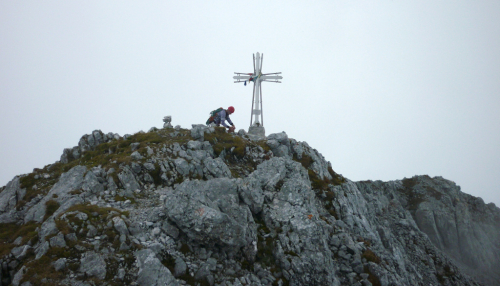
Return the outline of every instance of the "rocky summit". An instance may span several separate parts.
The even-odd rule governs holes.
[[[500,208],[462,192],[454,182],[438,177],[420,176],[387,182],[367,181],[354,182],[335,172],[322,155],[306,143],[289,138],[284,132],[270,135],[260,141],[251,140],[243,129],[232,135],[221,128],[193,125],[192,129],[164,127],[130,135],[105,134],[98,130],[83,136],[76,147],[65,149],[58,162],[16,177],[0,190],[0,285],[218,285],[222,286],[263,285],[500,285]]]

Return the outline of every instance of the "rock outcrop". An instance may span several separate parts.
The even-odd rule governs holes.
[[[291,139],[284,133],[271,134],[265,140],[255,141],[244,132],[229,134],[222,129],[193,124],[192,130],[167,128],[123,136],[98,130],[83,136],[77,147],[64,150],[59,162],[15,178],[0,190],[0,241],[1,285],[250,285],[500,285],[500,209],[461,192],[457,184],[439,177],[417,176],[412,178],[387,182],[375,181],[354,182],[336,173],[322,155],[306,143]]]

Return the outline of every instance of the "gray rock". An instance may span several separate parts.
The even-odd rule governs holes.
[[[47,219],[42,225],[38,235],[39,235],[41,241],[43,241],[47,235],[57,234],[59,231],[55,223],[54,219]]]
[[[67,259],[65,258],[61,258],[57,260],[53,263],[53,264],[56,271],[60,271],[65,269],[66,267],[66,263]]]
[[[126,272],[125,269],[121,268],[118,271],[117,275],[117,279],[119,280],[123,280],[125,276]]]
[[[46,242],[41,243],[37,249],[35,251],[36,256],[35,259],[37,260],[47,253],[47,250],[48,252],[50,246],[48,241],[44,241]]]
[[[82,187],[83,190],[90,193],[91,194],[99,194],[103,192],[104,191],[104,187],[99,181],[96,175],[92,172],[87,172],[84,179]]]
[[[86,227],[88,228],[87,237],[93,237],[97,235],[97,229],[92,225],[90,224]]]
[[[65,238],[70,241],[77,241],[77,237],[75,233],[70,233],[66,235],[65,234]]]
[[[135,160],[140,160],[144,158],[138,151],[134,151],[131,155],[131,158]]]
[[[140,143],[136,142],[132,143],[130,145],[132,151],[133,151],[137,150],[140,145]]]
[[[23,238],[24,237],[21,236],[17,237],[15,241],[14,240],[13,244],[18,245],[20,245],[22,242]]]
[[[148,146],[146,147],[147,153],[148,156],[152,156],[154,154],[154,150]]]
[[[197,124],[193,124],[192,127],[191,132],[191,136],[194,140],[203,141],[204,141],[204,134],[207,133],[211,133],[215,131],[214,127],[209,127],[205,125]]]
[[[138,274],[137,283],[142,286],[157,285],[170,285],[175,286],[179,285],[175,278],[171,273],[168,268],[165,267],[156,256],[154,252],[150,249],[146,249],[135,252],[135,254],[138,264]]]
[[[20,282],[27,270],[26,266],[22,266],[20,270],[19,268],[19,271],[17,271],[12,280],[12,284],[13,286],[17,286],[21,283]]]
[[[46,212],[46,202],[57,197],[55,200],[61,205],[54,215],[56,215],[70,207],[76,203],[83,202],[79,197],[75,198],[69,193],[73,191],[81,189],[83,182],[83,176],[87,170],[87,168],[83,166],[75,166],[67,172],[62,174],[58,181],[51,189],[45,197],[27,211],[23,221],[26,223],[30,221],[42,222]]]
[[[129,167],[124,167],[122,172],[119,173],[118,176],[119,179],[124,188],[128,191],[132,191],[132,192],[138,189],[140,189],[140,186],[134,174]]]
[[[124,235],[128,235],[129,233],[127,226],[123,219],[119,217],[114,217],[113,220],[114,227],[119,233]]]
[[[195,150],[200,150],[202,147],[203,143],[199,141],[192,141],[192,140],[187,143],[187,145],[188,149]]]
[[[0,214],[2,214],[11,211],[15,211],[15,207],[18,201],[22,199],[26,193],[26,189],[20,189],[20,176],[16,176],[10,181],[7,184],[4,188],[0,193]],[[36,183],[32,188],[35,190],[37,189]]]
[[[11,250],[12,256],[13,254],[15,258],[19,260],[23,260],[26,257],[28,252],[31,248],[32,247],[28,245],[24,245],[24,246],[15,247]]]
[[[170,219],[190,238],[196,241],[207,243],[215,243],[225,245],[233,250],[243,247],[256,240],[255,226],[249,218],[251,214],[248,207],[240,206],[236,185],[234,180],[223,178],[206,181],[186,181],[179,185],[175,191],[171,194],[165,204],[165,209]]]
[[[130,166],[133,172],[137,174],[139,174],[141,171],[141,167],[138,163],[132,162]]]
[[[156,257],[161,257],[161,255],[165,250],[165,246],[163,244],[156,242],[155,242],[150,245],[149,244],[149,249],[150,249],[158,256]]]
[[[201,266],[197,271],[194,277],[195,277],[196,280],[206,280],[207,276],[211,274],[210,269],[210,265],[206,263],[205,263],[201,265]]]
[[[106,276],[106,264],[102,256],[97,253],[93,251],[89,251],[85,253],[82,258],[80,266],[78,271],[97,278],[103,280]]]
[[[89,135],[83,135],[79,141],[78,146],[80,150],[80,153],[91,150],[95,150],[95,147],[100,144],[104,142],[104,137],[105,135],[99,130],[95,130]]]
[[[248,135],[247,134],[247,132],[243,129],[239,129],[241,130],[238,130],[237,134],[240,136]]]
[[[66,242],[65,242],[63,233],[59,232],[58,235],[54,236],[55,237],[50,238],[50,246],[53,247],[64,247],[66,246]]]
[[[113,192],[117,190],[118,188],[118,187],[115,182],[113,178],[114,177],[109,176],[107,179],[107,184],[108,182],[107,189],[108,191]]]
[[[179,229],[171,224],[167,221],[166,220],[162,222],[161,228],[166,234],[175,239],[177,239],[179,235]]]
[[[175,260],[174,277],[179,277],[185,274],[187,270],[187,266],[183,259],[179,257],[175,258]]]
[[[226,164],[225,164],[221,158],[212,159],[211,157],[207,157],[203,162],[203,171],[204,175],[208,178],[220,178],[225,177],[229,178],[231,177],[231,173],[229,169]]]
[[[188,176],[189,174],[189,170],[190,170],[188,162],[184,159],[182,158],[178,158],[174,160],[174,164],[175,162],[177,172],[183,176]]]
[[[155,165],[151,163],[147,162],[149,163],[144,163],[143,165],[146,170],[150,171],[154,171],[155,169]]]

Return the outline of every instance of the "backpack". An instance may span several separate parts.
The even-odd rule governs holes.
[[[208,125],[213,122],[214,122],[215,117],[219,112],[223,110],[223,108],[221,107],[217,109],[210,112],[210,116],[206,123],[206,125]]]

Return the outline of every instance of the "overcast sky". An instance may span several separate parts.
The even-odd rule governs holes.
[[[161,126],[164,115],[172,115],[173,124],[186,128],[206,121],[210,110],[231,105],[237,109],[232,119],[238,129],[249,129],[252,87],[233,83],[233,72],[253,72],[252,53],[264,53],[263,72],[282,72],[282,83],[263,83],[263,106],[266,134],[284,131],[292,138],[306,142],[325,156],[337,172],[352,180],[394,180],[419,175],[442,176],[457,183],[463,191],[500,206],[500,1],[137,1],[0,1],[0,185],[4,185],[16,175],[26,173],[59,160],[64,148],[76,146],[80,137],[97,129],[122,135]]]

